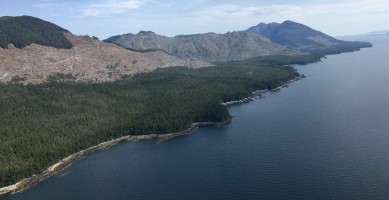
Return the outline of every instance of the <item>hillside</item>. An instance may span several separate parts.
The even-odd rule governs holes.
[[[283,46],[307,52],[323,52],[324,54],[329,53],[335,53],[345,51],[354,51],[364,47],[368,47],[372,44],[364,42],[351,42],[339,40],[334,38],[319,31],[313,29],[305,25],[291,21],[286,21],[280,24],[276,23],[264,24],[266,23],[261,23],[246,30],[248,32],[260,34],[268,38],[273,42]]]
[[[41,83],[46,81],[49,77],[52,79],[63,79],[65,74],[68,78],[65,79],[80,82],[100,82],[113,81],[119,79],[124,76],[157,69],[157,68],[173,66],[185,66],[196,67],[209,66],[209,63],[196,60],[185,60],[169,55],[162,51],[144,52],[145,53],[131,51],[113,44],[106,43],[86,36],[76,36],[67,31],[60,32],[64,40],[69,42],[70,49],[57,48],[34,43],[21,48],[16,48],[14,43],[7,45],[7,48],[0,48],[0,82],[6,82],[13,81],[27,83]],[[0,19],[8,21],[21,21],[22,24],[26,20],[36,21],[36,18],[26,17],[19,17],[11,18],[8,17]],[[28,33],[38,30],[45,29],[50,23],[47,22],[41,27],[32,28]],[[33,35],[31,38],[45,38],[47,33],[39,32],[40,34]],[[10,28],[1,32],[14,32],[18,30]],[[19,37],[11,38],[16,43],[20,44]],[[49,37],[53,37],[58,33],[52,33]],[[66,30],[59,27],[58,30]]]
[[[72,48],[72,44],[64,37],[64,33],[68,33],[69,31],[49,22],[47,22],[37,18],[28,16],[22,16],[18,17],[0,17],[0,48],[7,48],[9,44],[13,44],[16,48],[22,48],[32,44],[32,43],[50,47],[68,49]]]
[[[224,34],[218,34],[212,33],[189,35],[182,35],[174,37],[166,37],[147,31],[142,31],[137,34],[127,34],[118,36],[114,36],[107,39],[104,41],[115,43],[126,48],[137,50],[142,50],[159,49],[183,59],[194,59],[192,58],[208,61],[222,61],[241,60],[260,56],[277,55],[298,55],[300,52],[288,49],[279,45],[275,44],[266,38],[257,34],[242,32],[231,32]]]

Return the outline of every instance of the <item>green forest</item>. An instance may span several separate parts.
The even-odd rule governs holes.
[[[316,57],[311,56],[291,57],[284,56],[279,58],[273,57],[252,59],[244,61],[218,63],[213,67],[194,69],[186,67],[171,67],[125,77],[118,81],[106,83],[77,83],[68,75],[54,75],[49,78],[48,82],[36,85],[29,84],[25,85],[15,82],[0,85],[0,187],[12,184],[24,178],[40,172],[65,157],[99,143],[126,135],[163,134],[185,130],[195,122],[221,122],[227,120],[231,117],[226,107],[220,103],[229,101],[237,100],[250,96],[252,91],[260,89],[270,89],[278,87],[284,82],[300,76],[295,69],[286,65],[294,63],[303,63],[317,61]]]
[[[8,45],[11,44],[18,48],[22,48],[29,45],[33,43],[49,47],[69,49],[74,46],[69,42],[63,34],[68,31],[56,25],[42,20],[34,17],[26,16],[22,16],[20,17],[0,17],[0,48],[8,48]]]

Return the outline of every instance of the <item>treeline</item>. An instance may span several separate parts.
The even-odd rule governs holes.
[[[362,48],[372,47],[372,44],[367,42],[353,42],[345,41],[340,44],[333,47],[329,47],[324,49],[310,50],[309,53],[314,56],[318,57],[322,57],[326,55],[337,54],[338,54],[346,52],[352,52],[360,50]]]
[[[250,61],[250,62],[238,62],[220,63],[215,67],[195,69],[184,67],[174,67],[162,69],[147,73],[137,74],[112,83],[89,84],[85,83],[75,83],[70,75],[55,75],[47,83],[36,85],[25,85],[14,83],[0,85],[0,187],[8,185],[42,171],[66,156],[108,140],[126,135],[163,134],[185,130],[194,122],[220,122],[231,118],[227,108],[221,105],[222,102],[242,99],[250,95],[252,91],[259,89],[271,89],[279,86],[283,82],[294,78],[299,75],[293,67],[282,67]]]
[[[69,49],[74,46],[68,41],[64,35],[64,32],[68,32],[68,31],[54,24],[33,17],[27,16],[23,16],[19,17],[0,17],[0,48],[7,48],[9,44],[13,44],[16,48],[22,48],[29,45],[33,43],[56,48],[62,48]]]
[[[242,66],[259,65],[257,64],[266,65],[277,65],[275,66],[291,65],[296,64],[303,65],[311,63],[320,61],[320,60],[323,55],[321,54],[307,54],[305,55],[295,55],[291,56],[287,55],[276,55],[264,56],[256,57],[244,60],[235,61],[221,62],[215,62],[216,65],[229,66]]]

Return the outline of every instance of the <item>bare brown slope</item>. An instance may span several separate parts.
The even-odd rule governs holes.
[[[80,36],[75,36],[69,33],[65,33],[66,38],[73,44],[73,49],[59,49],[33,44],[21,49],[16,48],[10,45],[8,49],[4,49],[0,48],[0,82],[6,82],[11,81],[13,77],[27,79],[22,82],[31,83],[40,83],[46,81],[48,76],[56,73],[71,74],[76,77],[76,81],[89,81],[96,82],[117,80],[123,75],[131,75],[136,73],[154,70],[158,68],[173,66],[183,66],[198,67],[209,66],[210,64],[206,62],[180,59],[176,57],[169,55],[162,51],[148,52],[146,53],[134,52],[118,46],[114,44],[105,43],[88,37]]]

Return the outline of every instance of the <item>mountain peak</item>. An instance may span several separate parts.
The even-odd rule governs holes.
[[[282,23],[298,24],[300,24],[291,20],[286,20]]]
[[[250,28],[246,30],[246,32],[250,32],[260,34],[266,37],[269,37],[272,33],[280,24],[274,22],[272,23],[267,24],[265,23],[260,23],[256,26],[250,27]]]
[[[260,34],[270,39],[271,41],[280,45],[306,52],[339,52],[339,49],[346,50],[346,51],[358,49],[360,47],[367,47],[371,45],[368,43],[357,43],[349,42],[338,40],[319,31],[313,29],[303,24],[295,22],[290,20],[286,20],[280,24],[276,23],[264,24],[266,23],[261,23],[246,30],[246,32],[251,32],[255,33]]]
[[[152,31],[146,31],[140,30],[142,31],[139,31],[137,35],[157,35]]]
[[[252,32],[263,35],[268,38],[272,41],[280,45],[286,46],[290,48],[296,48],[294,49],[304,50],[321,49],[331,47],[341,42],[334,38],[323,33],[313,29],[307,26],[290,20],[286,20],[280,24],[276,23],[272,23],[268,24],[261,23],[258,25],[250,28],[245,31]]]
[[[283,23],[279,24],[279,26],[284,27],[289,27],[287,28],[292,29],[296,31],[301,31],[305,32],[309,31],[313,32],[312,31],[319,33],[319,32],[320,31],[317,31],[303,24],[289,20],[284,21]],[[322,34],[324,33],[322,33],[320,32]]]

